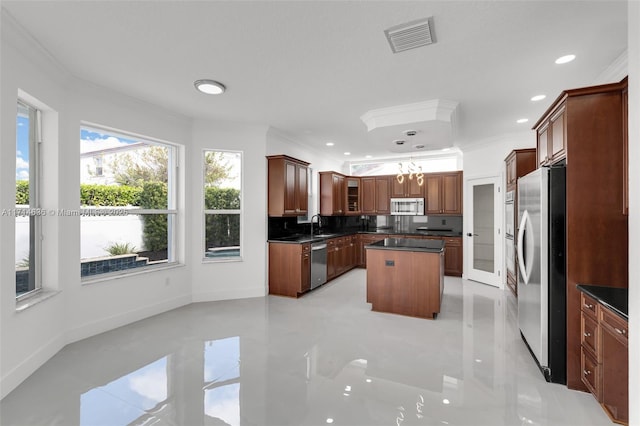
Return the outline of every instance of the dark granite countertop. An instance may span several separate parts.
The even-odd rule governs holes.
[[[600,286],[583,284],[580,284],[576,287],[581,291],[595,299],[610,309],[624,319],[628,321],[628,288],[621,288]]]
[[[366,249],[395,250],[396,251],[410,251],[431,252],[436,253],[444,251],[444,241],[440,240],[429,240],[397,238],[384,238],[386,239],[365,246]]]
[[[440,237],[461,237],[461,232],[457,232],[432,230],[426,231],[402,231],[390,229],[380,229],[378,230],[352,231],[348,232],[325,233],[318,235],[301,234],[269,239],[268,242],[287,243],[301,244],[306,243],[327,240],[325,239],[340,237],[357,234],[399,235],[433,236]]]

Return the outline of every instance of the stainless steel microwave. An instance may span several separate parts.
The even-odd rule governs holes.
[[[424,215],[424,205],[425,203],[424,198],[391,198],[390,205],[391,215]]]

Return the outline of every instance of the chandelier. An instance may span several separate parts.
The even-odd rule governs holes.
[[[415,177],[418,184],[421,187],[424,183],[424,176],[422,170],[422,166],[416,166],[415,162],[411,158],[408,164],[407,163],[406,172],[405,173],[402,162],[398,163],[399,167],[399,171],[397,177],[396,177],[399,184],[403,183],[405,178],[404,174],[407,174],[410,181]]]

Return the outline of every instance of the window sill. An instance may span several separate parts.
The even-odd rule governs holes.
[[[240,257],[230,257],[226,258],[220,257],[222,258],[203,258],[202,260],[202,264],[226,263],[235,262],[242,262],[244,258]]]
[[[16,302],[16,312],[21,312],[46,300],[62,292],[61,291],[55,290],[46,290],[44,289],[31,296]]]
[[[88,276],[81,278],[81,285],[88,285],[102,282],[144,274],[186,266],[184,264],[176,262],[171,263],[167,263],[161,266],[144,267],[125,270]]]

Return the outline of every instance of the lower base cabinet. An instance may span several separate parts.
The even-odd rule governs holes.
[[[601,405],[613,422],[628,425],[628,322],[594,299],[581,292],[581,380]]]
[[[463,264],[462,260],[463,258],[462,237],[444,237],[443,239],[445,243],[444,270],[445,275],[450,276],[456,276],[461,277],[462,275]]]
[[[298,297],[302,294],[310,290],[311,279],[310,276],[311,271],[310,244],[269,243],[269,294],[293,297]]]

